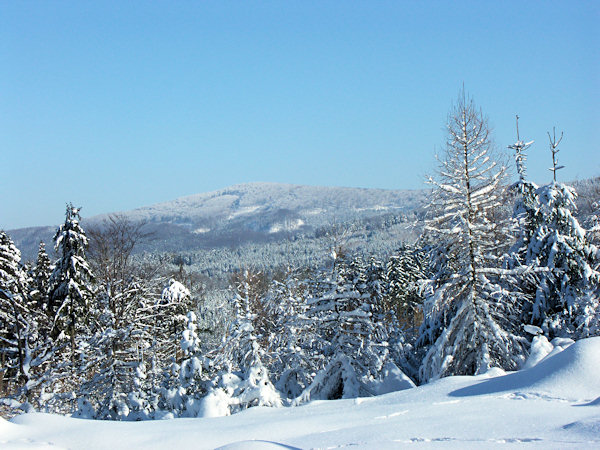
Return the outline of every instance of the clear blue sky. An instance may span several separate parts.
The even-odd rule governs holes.
[[[457,1],[277,1],[151,1],[0,1],[0,229],[61,223],[67,200],[83,207],[83,216],[132,208],[250,181],[269,181],[316,185],[422,189],[425,175],[435,170],[434,155],[443,146],[446,115],[462,84],[489,118],[497,145],[504,148],[515,140],[514,115],[519,113],[522,137],[536,140],[529,157],[530,177],[541,183],[550,178],[546,131],[554,125],[565,132],[560,160],[566,167],[560,174],[563,181],[600,175],[600,1],[565,1]]]

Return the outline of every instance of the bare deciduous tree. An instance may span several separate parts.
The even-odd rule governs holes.
[[[463,90],[448,117],[446,151],[445,157],[440,160],[438,176],[429,180],[435,189],[431,206],[435,215],[427,224],[427,228],[437,242],[437,272],[430,281],[430,291],[424,306],[425,320],[421,330],[420,345],[431,344],[421,367],[422,381],[453,374],[472,374],[485,371],[493,365],[516,370],[521,353],[519,340],[506,328],[511,299],[495,281],[499,273],[496,257],[498,248],[506,243],[503,222],[494,216],[500,207],[506,170],[495,157],[487,120],[475,106],[471,99],[467,99]]]

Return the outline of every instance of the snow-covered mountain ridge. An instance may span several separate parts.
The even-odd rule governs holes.
[[[117,213],[131,220],[147,222],[147,231],[152,232],[153,240],[143,249],[147,251],[175,251],[213,248],[223,246],[234,246],[248,242],[262,242],[288,238],[292,235],[313,233],[320,228],[343,223],[388,215],[411,215],[423,207],[427,190],[390,190],[361,188],[323,187],[259,182],[236,185],[216,191],[191,195],[173,200]],[[9,233],[26,258],[34,257],[40,238],[49,244],[56,227],[36,227],[14,230]],[[104,214],[83,219],[83,227],[100,226],[111,214]]]
[[[322,187],[275,183],[257,182],[237,185],[216,191],[185,196],[174,200],[132,210],[122,213],[133,220],[145,220],[151,222],[168,222],[186,225],[196,225],[206,222],[230,221],[237,218],[268,214],[277,212],[283,216],[295,215],[310,223],[317,217],[337,218],[372,211],[410,211],[417,207],[421,206],[424,198],[423,191],[373,189],[362,188]],[[96,216],[88,220],[95,221],[104,216]]]

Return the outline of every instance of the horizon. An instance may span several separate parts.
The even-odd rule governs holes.
[[[427,187],[416,189],[397,189],[375,188],[365,188],[354,186],[333,186],[311,185],[304,185],[291,183],[256,181],[251,181],[244,183],[240,183],[227,186],[213,190],[180,196],[169,200],[143,205],[135,206],[129,210],[111,211],[107,211],[92,215],[81,214],[81,220],[83,221],[95,218],[101,216],[116,215],[129,213],[133,211],[172,203],[193,197],[214,194],[234,188],[243,187],[253,185],[266,185],[289,186],[306,188],[339,189],[348,189],[352,190],[357,189],[406,192],[407,191],[423,191],[428,189]],[[40,224],[10,229],[6,229],[7,232],[31,228],[35,228],[54,227],[59,225],[64,222],[64,217],[63,220],[54,224]],[[72,205],[84,212],[85,207],[81,205]],[[72,202],[65,202],[66,207]]]
[[[381,188],[376,188],[353,186],[335,186],[313,185],[279,182],[257,181],[249,181],[249,182],[233,184],[212,190],[179,196],[168,200],[142,205],[135,206],[127,210],[104,211],[91,215],[81,214],[82,221],[88,220],[101,216],[106,216],[124,214],[129,213],[136,210],[143,209],[176,202],[183,199],[226,191],[232,188],[261,184],[268,185],[290,186],[315,188],[334,189],[359,189],[389,191],[405,192],[408,191],[425,191],[433,189],[425,185],[421,188],[409,189]],[[64,216],[59,222],[50,224],[50,223],[33,225],[9,229],[2,229],[8,232],[24,229],[35,228],[54,227],[58,226],[64,222]],[[565,184],[570,185],[595,179],[600,177],[597,175],[586,178],[564,181]],[[73,205],[85,213],[85,205],[78,205]],[[65,205],[73,202],[67,201]],[[64,204],[63,206],[63,217],[64,215]]]
[[[528,155],[528,174],[539,185],[551,181],[547,131],[565,132],[558,161],[565,166],[558,181],[594,178],[600,174],[597,145],[600,140],[600,29],[600,6],[597,2],[491,3],[395,2],[289,2],[172,4],[162,1],[140,7],[119,2],[81,3],[31,1],[0,4],[0,55],[5,63],[0,71],[0,139],[2,167],[8,168],[0,185],[3,202],[0,229],[14,229],[62,223],[67,201],[82,206],[85,217],[138,208],[259,180],[266,182],[321,187],[350,187],[395,190],[425,189],[424,176],[435,171],[435,154],[443,148],[445,119],[462,85],[489,119],[497,149],[514,161],[506,147],[516,140],[515,117],[518,113],[521,140],[536,140]]]

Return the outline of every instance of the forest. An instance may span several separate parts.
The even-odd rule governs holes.
[[[302,265],[302,240],[286,247],[291,254],[277,257],[272,265],[256,264],[226,273],[227,287],[205,275],[193,277],[179,260],[178,269],[161,258],[138,258],[134,251],[147,237],[143,224],[114,215],[101,227],[83,230],[79,208],[68,203],[64,222],[53,237],[58,258],[52,261],[42,242],[35,262],[26,263],[8,234],[0,230],[0,413],[8,418],[20,412],[41,411],[102,420],[142,420],[229,415],[254,406],[291,407],[312,401],[372,396],[427,383],[447,376],[481,374],[496,366],[510,372],[530,365],[534,350],[548,344],[600,335],[600,180],[589,182],[585,208],[577,207],[578,194],[574,186],[559,182],[561,168],[558,159],[562,134],[554,129],[547,135],[551,182],[539,186],[527,177],[527,150],[533,143],[521,139],[517,116],[516,141],[507,147],[513,159],[506,165],[507,151],[495,148],[487,119],[463,90],[448,114],[444,152],[438,156],[438,169],[428,181],[431,191],[424,227],[392,251],[349,249],[343,228],[330,231],[325,258]],[[511,183],[510,174],[516,173],[518,180]]]

